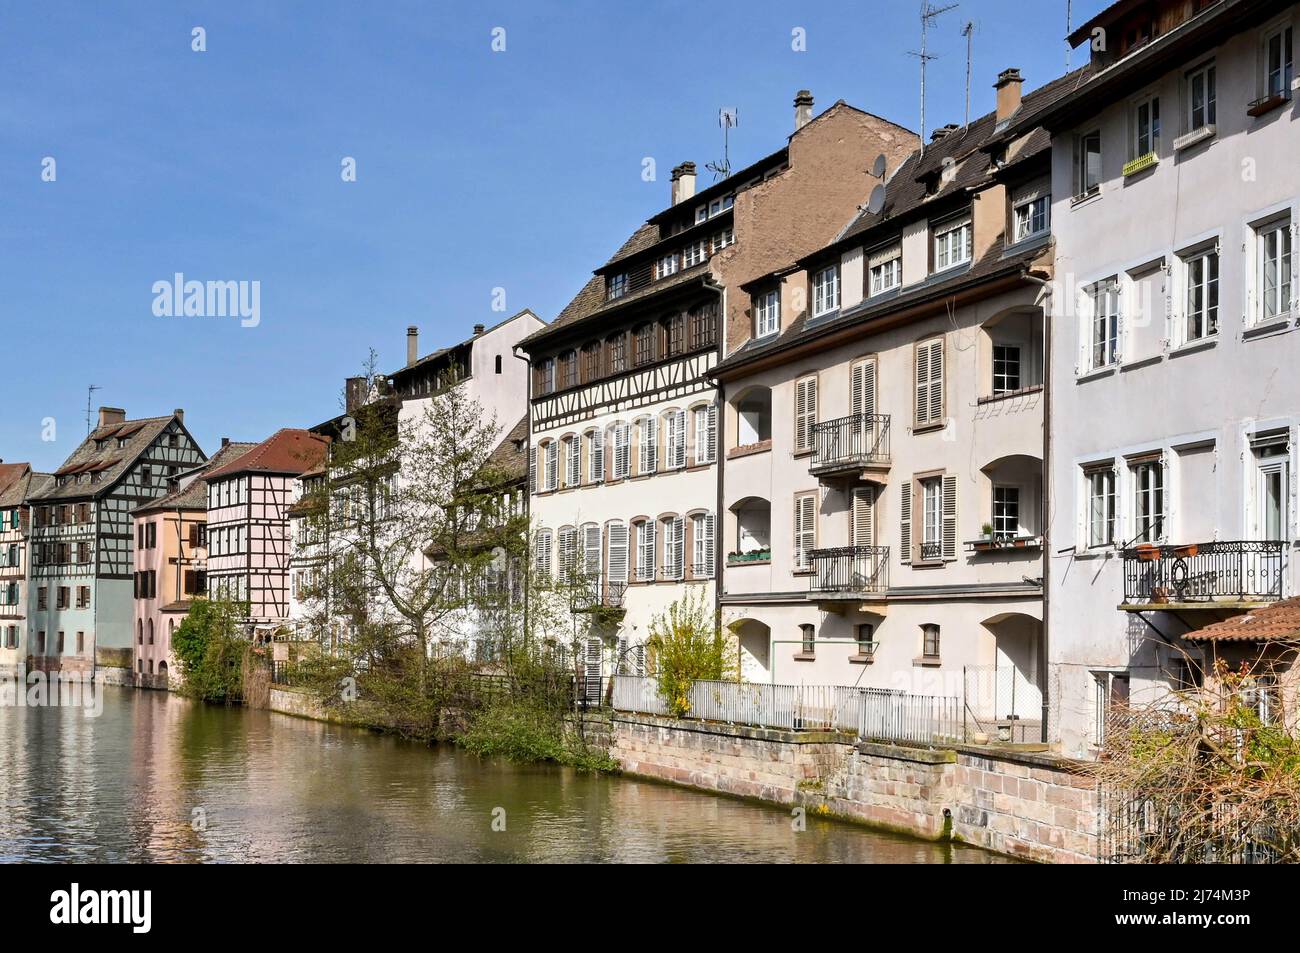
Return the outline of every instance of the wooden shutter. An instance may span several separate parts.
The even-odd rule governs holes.
[[[667,418],[667,430],[668,464],[669,468],[678,469],[686,466],[686,437],[685,412],[680,410],[669,411]]]
[[[639,442],[639,472],[643,474],[656,472],[658,467],[657,459],[658,439],[658,420],[654,416],[641,420]]]
[[[957,475],[944,475],[942,482],[942,552],[944,560],[955,560],[957,555]]]
[[[685,522],[683,516],[677,516],[670,519],[667,524],[667,538],[665,542],[665,563],[668,574],[671,579],[679,580],[683,578],[685,555],[684,548],[685,538]]]
[[[852,518],[852,545],[856,547],[869,547],[874,545],[875,534],[874,521],[874,511],[875,489],[871,487],[854,488],[853,495]]]
[[[583,571],[585,576],[590,579],[599,578],[602,568],[602,536],[601,527],[597,524],[589,524],[584,527],[584,554]]]
[[[809,554],[815,545],[816,511],[817,498],[815,494],[808,494],[795,498],[794,531],[795,546],[794,561],[796,569],[807,569],[810,565]]]
[[[716,460],[717,444],[717,403],[709,404],[707,411],[707,456],[705,462],[711,463]]]
[[[655,579],[656,523],[652,520],[647,520],[640,524],[638,536],[638,553],[637,557],[638,573],[638,579],[645,581]]]
[[[795,451],[803,451],[812,448],[813,428],[817,418],[817,377],[810,377],[796,381],[795,406]]]
[[[629,570],[629,529],[624,523],[615,522],[608,525],[608,579],[610,583],[624,585],[628,582]]]
[[[715,552],[715,513],[706,513],[697,520],[695,529],[696,533],[695,548],[697,556],[694,574],[702,578],[712,578],[714,574]]]
[[[589,436],[589,462],[593,482],[603,482],[605,477],[604,468],[604,440],[602,432],[592,432]]]
[[[577,437],[566,441],[566,484],[574,488],[581,483],[581,459],[580,444]]]
[[[933,424],[943,421],[943,403],[944,348],[942,337],[918,344],[916,348],[915,391],[915,423],[919,425]]]
[[[900,539],[899,558],[901,563],[909,565],[912,561],[913,538],[912,533],[912,509],[913,483],[909,480],[900,487]]]
[[[853,365],[851,372],[851,406],[853,414],[875,415],[876,365],[875,360],[862,360]]]

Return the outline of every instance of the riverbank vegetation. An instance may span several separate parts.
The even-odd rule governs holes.
[[[195,601],[185,619],[172,635],[172,650],[180,665],[184,693],[209,702],[223,704],[238,704],[245,696],[245,682],[254,648],[244,635],[242,621],[248,617],[248,605],[221,600],[200,599]]]
[[[740,675],[734,640],[724,639],[713,610],[698,590],[672,604],[652,621],[648,646],[655,658],[656,677],[659,693],[675,717],[687,717],[690,713],[690,688],[694,682],[704,680],[736,680]]]

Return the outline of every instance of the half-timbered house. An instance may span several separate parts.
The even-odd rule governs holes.
[[[28,495],[33,514],[30,541],[31,555],[28,592],[28,669],[96,673],[129,681],[134,629],[133,588],[134,537],[131,510],[166,493],[168,478],[195,467],[207,458],[185,427],[183,410],[161,417],[128,420],[123,409],[100,408],[97,426],[57,471],[47,485]]]
[[[795,101],[795,131],[777,151],[697,192],[695,163],[685,162],[672,171],[671,204],[639,227],[610,260],[600,267],[552,325],[522,342],[532,367],[530,411],[534,561],[574,584],[576,617],[601,621],[588,626],[582,649],[591,672],[640,667],[652,620],[690,592],[712,612],[715,597],[719,424],[717,394],[708,373],[720,357],[752,337],[740,285],[825,244],[844,225],[844,210],[864,201],[888,168],[894,168],[918,141],[908,130],[840,102],[812,119],[812,96],[802,90]],[[612,632],[607,621],[621,610],[622,620]]]
[[[27,632],[27,596],[31,513],[26,501],[29,495],[41,492],[52,480],[52,475],[33,472],[27,463],[0,464],[0,675],[23,677],[26,669]]]

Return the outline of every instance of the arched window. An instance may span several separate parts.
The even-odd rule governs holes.
[[[148,623],[148,644],[153,645],[155,641],[154,632],[154,623],[151,618]]]
[[[680,469],[685,467],[687,462],[686,443],[686,417],[685,412],[679,409],[673,408],[664,412],[663,417],[664,426],[665,464],[666,469]]]
[[[691,411],[694,441],[693,465],[703,465],[715,462],[716,456],[717,424],[717,404],[702,404],[694,407]]]
[[[143,620],[137,620],[137,641],[139,645],[144,645],[144,640],[143,636],[144,634]]]
[[[636,328],[634,332],[635,348],[635,364],[639,366],[653,362],[656,358],[655,337],[655,325],[647,323]]]
[[[630,475],[630,429],[628,423],[618,420],[609,427],[613,457],[611,469],[611,478],[615,480],[624,479]]]

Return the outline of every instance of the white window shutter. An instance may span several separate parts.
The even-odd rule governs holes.
[[[581,484],[581,443],[576,437],[566,442],[567,457],[566,462],[566,484],[571,487],[575,487]]]
[[[543,529],[537,531],[535,547],[535,560],[537,571],[542,575],[550,577],[552,564],[551,558],[552,542],[552,534],[550,530]]]
[[[874,415],[875,411],[875,389],[876,366],[874,361],[862,361],[852,366],[851,391],[851,405],[853,414]]]
[[[702,521],[702,528],[705,542],[703,548],[703,570],[702,575],[708,578],[712,578],[714,574],[715,556],[715,537],[716,519],[715,514],[710,512],[705,515]]]
[[[684,467],[686,463],[686,439],[685,412],[677,409],[669,412],[666,419],[667,429],[668,467],[672,469],[678,469]]]
[[[597,483],[604,481],[604,437],[602,432],[593,432],[590,436],[589,459],[591,470],[591,481]]]
[[[546,444],[545,455],[545,470],[543,476],[544,490],[553,490],[557,488],[558,472],[558,445],[554,440]]]
[[[869,547],[874,545],[874,507],[875,489],[870,487],[861,487],[853,490],[852,529],[852,544],[856,547]]]
[[[669,579],[680,580],[684,576],[684,531],[685,527],[684,518],[679,515],[668,520],[666,527],[667,537],[665,541],[665,568]]]
[[[942,482],[942,551],[944,560],[955,560],[957,555],[957,476],[950,474],[944,476]]]
[[[611,584],[625,585],[628,581],[629,571],[629,531],[626,524],[615,522],[608,525],[608,579]]]
[[[794,515],[795,569],[806,569],[810,567],[810,553],[815,545],[815,525],[817,496],[810,494],[796,498]]]
[[[655,556],[657,524],[652,520],[648,520],[641,524],[638,539],[638,578],[644,581],[653,580],[656,576]]]
[[[709,404],[707,412],[707,456],[705,462],[711,463],[716,460],[717,446],[717,403]]]
[[[912,483],[909,479],[900,488],[900,536],[899,559],[902,564],[910,564],[912,559]]]
[[[804,451],[812,448],[813,428],[817,418],[817,378],[811,377],[796,381],[795,408],[795,451]]]

